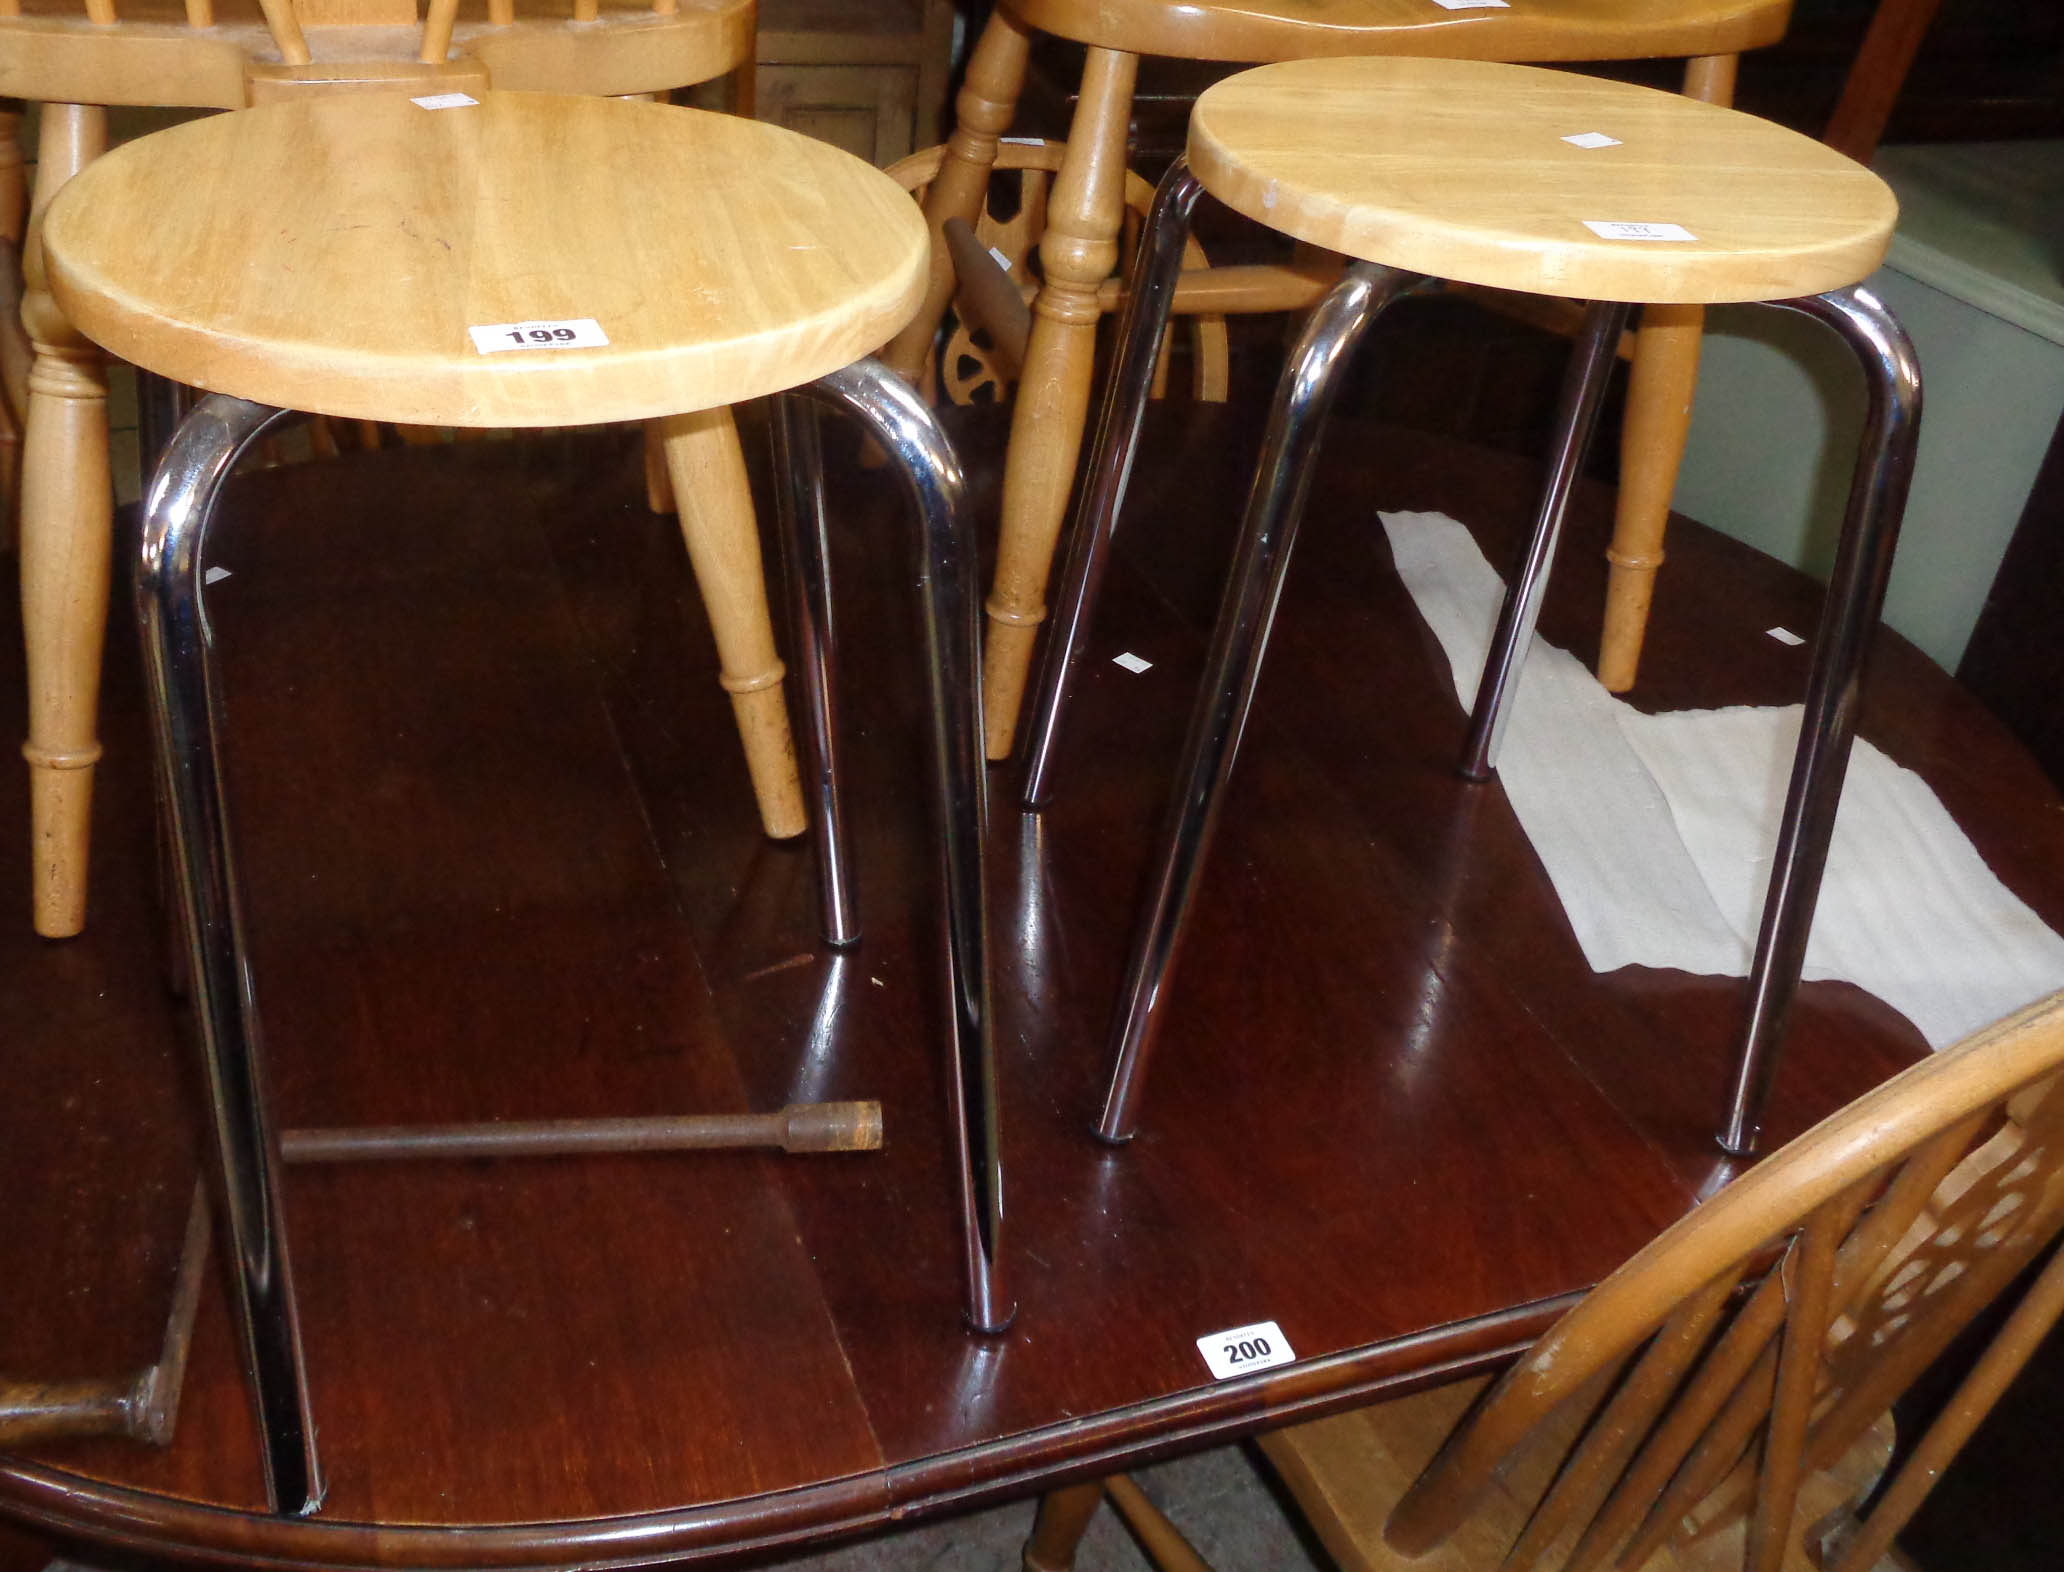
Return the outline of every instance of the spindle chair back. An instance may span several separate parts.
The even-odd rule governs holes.
[[[0,93],[40,102],[163,107],[234,108],[292,91],[360,90],[384,81],[397,86],[432,76],[474,77],[506,90],[557,90],[619,95],[660,90],[706,80],[749,62],[753,24],[751,0],[520,0],[492,0],[462,17],[456,0],[314,0],[0,0]]]
[[[1508,1459],[1566,1402],[1601,1380],[1616,1383],[1509,1557],[1512,1566],[1533,1566],[1560,1540],[1573,1539],[1568,1567],[1599,1565],[1613,1552],[1633,1567],[1692,1522],[1700,1538],[1745,1519],[1749,1566],[1773,1565],[1790,1533],[1802,1476],[1837,1462],[1970,1321],[2015,1279],[2064,1223],[2064,999],[2052,998],[1925,1061],[1810,1131],[1685,1218],[1607,1279],[1506,1373],[1478,1413],[1399,1503],[1384,1532],[1393,1547],[1412,1555],[1450,1534]],[[1871,1566],[1898,1525],[1880,1522],[1842,1554],[1842,1567]],[[1885,1498],[1895,1508],[1939,1469],[1939,1460],[1915,1459]]]
[[[985,710],[990,758],[1008,757],[1040,627],[1049,572],[1068,506],[1090,401],[1096,323],[1119,299],[1107,286],[1120,249],[1128,137],[1141,55],[1239,63],[1382,54],[1526,63],[1681,58],[1686,93],[1709,102],[1731,102],[1739,52],[1775,42],[1789,21],[1790,0],[1223,0],[999,0],[970,54],[952,133],[923,203],[935,234],[930,287],[918,316],[884,352],[889,365],[913,380],[924,374],[937,330],[960,285],[943,227],[955,217],[978,228],[1001,134],[1009,130],[1025,83],[1032,37],[1044,32],[1088,47],[1062,164],[1048,196],[1039,292],[1022,363],[1004,476],[997,564],[986,608]],[[1646,313],[1637,339],[1622,459],[1622,539],[1648,539],[1667,506],[1684,440],[1702,323],[1699,307],[1655,306]],[[1332,282],[1323,267],[1254,265],[1195,279],[1176,297],[1179,314],[1307,310]],[[1656,563],[1648,554],[1616,549],[1600,672],[1610,688],[1629,686]]]

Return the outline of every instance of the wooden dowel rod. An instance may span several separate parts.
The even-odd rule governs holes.
[[[458,0],[431,0],[426,14],[418,61],[425,64],[441,64],[447,59],[458,8]]]
[[[1149,1550],[1152,1561],[1163,1572],[1214,1572],[1173,1523],[1150,1501],[1129,1476],[1120,1474],[1106,1478],[1104,1487],[1114,1507]]]
[[[259,0],[267,26],[280,53],[282,62],[287,65],[302,65],[311,63],[311,56],[298,19],[289,0]]]
[[[59,1439],[128,1434],[133,1383],[96,1381],[45,1383],[0,1381],[0,1444],[10,1448]]]
[[[993,348],[1011,378],[1020,374],[1033,317],[1022,293],[963,218],[955,217],[946,220],[941,230],[958,280],[957,298],[966,317],[988,332]]]
[[[281,1133],[282,1156],[293,1163],[771,1148],[794,1154],[875,1150],[882,1145],[881,1104],[871,1101],[791,1105],[775,1113],[400,1126],[293,1129]]]

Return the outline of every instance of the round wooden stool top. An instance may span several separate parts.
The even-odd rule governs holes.
[[[1762,120],[1660,91],[1537,68],[1477,62],[1382,58],[1299,61],[1261,67],[1224,80],[1199,97],[1190,125],[1188,160],[1207,190],[1236,210],[1287,235],[1369,261],[1490,287],[1587,299],[1669,304],[1773,300],[1855,284],[1882,261],[1898,211],[1891,190],[1865,168],[1808,138]]]
[[[1174,58],[1250,62],[1375,53],[1465,59],[1561,61],[1731,54],[1775,42],[1783,35],[1791,11],[1791,0],[1512,0],[1512,4],[1448,10],[1432,0],[1003,0],[1009,13],[1039,31],[1101,48]]]
[[[427,109],[399,96],[317,99],[273,105],[187,124],[114,150],[75,177],[52,204],[42,236],[56,299],[83,332],[120,357],[195,387],[316,413],[434,425],[529,426],[639,419],[703,409],[799,385],[873,352],[913,313],[924,286],[928,231],[907,194],[883,174],[831,146],[758,122],[673,107],[555,95],[491,93],[472,106]]]

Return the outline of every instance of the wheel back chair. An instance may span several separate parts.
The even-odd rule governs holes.
[[[26,380],[19,539],[28,679],[33,921],[38,933],[56,938],[78,933],[86,917],[92,771],[100,755],[96,723],[112,514],[103,358],[51,301],[39,239],[41,215],[61,186],[107,147],[106,106],[236,109],[293,95],[392,90],[416,96],[514,89],[622,96],[650,94],[726,76],[750,84],[754,0],[522,0],[488,0],[484,16],[460,17],[457,1],[364,0],[0,0],[0,95],[42,104],[35,192],[28,213],[20,315],[34,354]],[[725,416],[677,449],[684,534],[715,625],[725,687],[731,692],[768,833],[795,836],[806,824],[736,433]],[[22,238],[20,164],[10,118],[0,134],[0,239]]]
[[[1009,755],[1044,605],[1046,583],[1074,480],[1088,410],[1096,323],[1121,297],[1113,277],[1125,211],[1126,147],[1138,57],[1150,55],[1234,63],[1384,54],[1524,62],[1583,62],[1653,57],[1686,59],[1685,92],[1711,103],[1731,102],[1738,53],[1779,39],[1789,18],[1790,0],[1486,0],[1453,8],[1441,0],[999,0],[970,58],[953,133],[923,202],[935,238],[925,307],[883,355],[906,378],[920,374],[958,281],[945,230],[949,220],[978,224],[1002,132],[1008,130],[1024,83],[1031,35],[1041,31],[1089,46],[1081,87],[1060,167],[1047,198],[1039,288],[1022,362],[1005,471],[998,562],[989,599],[984,681],[988,754],[995,760]],[[1621,542],[1658,540],[1689,418],[1703,311],[1697,304],[1654,304],[1644,312],[1636,345],[1622,457]],[[1173,308],[1184,314],[1277,311],[1312,307],[1340,272],[1332,260],[1210,270],[1185,279]],[[1616,545],[1601,675],[1611,688],[1629,687],[1657,560],[1647,548]]]
[[[1869,1571],[2064,1308],[2064,1254],[2055,1254],[1859,1522],[1845,1509],[1870,1493],[1886,1451],[1883,1433],[1891,1402],[2056,1239],[2064,1220],[2064,994],[2040,1002],[1914,1066],[1810,1130],[1702,1204],[1606,1279],[1495,1380],[1441,1388],[1265,1435],[1260,1445],[1339,1565],[1350,1570],[1682,1567]],[[1024,1559],[1031,1572],[1065,1569],[1105,1487],[1093,1480],[1048,1495]],[[1171,1570],[1203,1565],[1128,1480],[1110,1492]]]

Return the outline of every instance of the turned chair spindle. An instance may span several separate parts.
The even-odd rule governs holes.
[[[1157,0],[1000,0],[971,54],[952,135],[923,205],[935,238],[925,305],[883,357],[906,377],[918,377],[956,286],[943,228],[950,218],[977,221],[1001,135],[1008,130],[1025,81],[1031,36],[1040,31],[1089,46],[1062,165],[1049,196],[1040,288],[1013,415],[984,660],[989,757],[1009,755],[1045,607],[1045,592],[1087,422],[1095,332],[1103,289],[1117,260],[1127,139],[1138,59],[1143,55],[1236,63],[1366,55],[1427,56],[1503,61],[1596,61],[1647,57],[1686,58],[1685,93],[1718,104],[1731,99],[1736,54],[1777,40],[1789,16],[1788,0],[1520,0],[1506,7],[1444,11],[1427,0],[1263,0],[1259,3],[1175,5]],[[1696,304],[1655,303],[1638,337],[1622,466],[1627,471],[1601,672],[1610,687],[1629,685],[1695,379],[1700,320]],[[1178,287],[1174,310],[1254,313],[1309,308],[1338,274],[1281,266],[1242,269],[1221,288]]]

